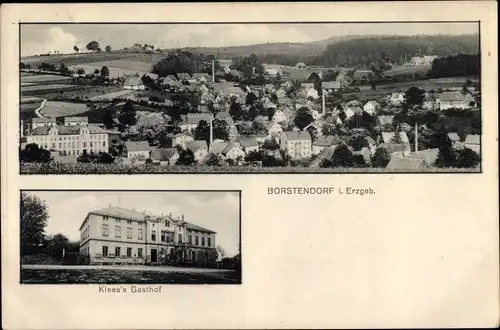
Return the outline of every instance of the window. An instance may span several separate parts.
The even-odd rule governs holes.
[[[121,253],[120,248],[119,246],[118,246],[116,247],[115,248],[115,256],[120,256],[120,251]]]
[[[152,229],[151,236],[152,241],[156,241],[156,232],[157,231],[153,230]]]
[[[163,243],[164,242],[167,240],[167,232],[165,231],[161,231],[161,235],[160,239]]]
[[[108,220],[108,216],[103,216],[103,220]]]
[[[138,257],[142,258],[142,248],[138,248]]]
[[[170,221],[166,220],[165,222],[165,226],[170,227]]]
[[[108,225],[104,224],[102,226],[102,235],[104,236],[108,236],[109,234],[109,230]]]
[[[88,143],[90,143],[90,148],[94,147],[93,146],[93,142],[92,141]]]
[[[106,146],[106,142],[104,140],[102,146],[105,147]]]
[[[138,229],[138,239],[141,240],[143,239],[143,233],[142,229]]]
[[[127,237],[128,239],[132,239],[132,229],[131,227],[127,227]]]
[[[179,243],[182,243],[182,234],[178,234],[178,239]]]
[[[127,221],[128,224],[132,224],[132,221]]]
[[[115,226],[115,237],[120,238],[121,236],[121,226]]]
[[[188,243],[191,244],[192,244],[192,236],[190,235],[188,235]]]
[[[83,142],[83,148],[86,148],[87,147],[86,142]]]
[[[201,240],[201,245],[204,246],[205,246],[205,237],[202,237]]]
[[[197,236],[195,236],[195,245],[199,245],[199,237]]]
[[[102,253],[103,257],[109,256],[108,255],[108,246],[102,246]]]
[[[132,255],[132,248],[128,247],[130,248],[127,248],[127,257],[131,257]]]
[[[207,239],[207,246],[210,247],[211,245],[211,239],[209,236]]]

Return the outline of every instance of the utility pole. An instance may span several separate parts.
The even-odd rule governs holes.
[[[212,61],[212,83],[215,83],[215,58],[213,58]]]
[[[419,124],[415,123],[415,152],[418,152],[418,125]]]

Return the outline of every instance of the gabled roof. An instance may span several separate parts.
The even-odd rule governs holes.
[[[386,169],[393,170],[417,170],[421,169],[425,167],[424,160],[420,159],[416,159],[396,156],[392,156],[388,164],[387,163]]]
[[[381,115],[377,117],[378,121],[380,125],[392,124],[394,117],[394,115]]]
[[[363,106],[365,107],[370,105],[376,108],[379,107],[379,103],[376,101],[369,101]]]
[[[241,150],[241,149],[240,147],[233,143],[228,143],[226,147],[226,148],[221,152],[225,155],[230,152],[233,148],[237,148]]]
[[[142,81],[140,77],[132,76],[128,76],[130,77],[127,77],[124,83],[124,86],[138,86],[143,85]]]
[[[460,102],[461,101],[465,101],[465,96],[462,92],[456,91],[458,92],[444,92],[439,95],[439,98],[440,102],[445,101],[449,102],[454,101]]]
[[[31,119],[32,123],[56,123],[56,118],[42,118],[36,117]]]
[[[129,152],[148,151],[150,151],[149,141],[128,141],[126,142],[125,143],[125,147],[128,153]]]
[[[379,145],[379,147],[386,148],[392,153],[399,152],[406,152],[410,150],[411,150],[409,144],[405,144],[389,143],[383,143]]]
[[[421,150],[414,152],[411,153],[410,157],[414,159],[420,159],[424,160],[425,163],[429,165],[434,165],[437,159],[439,153],[439,149],[437,148],[433,148],[435,149],[429,149]]]
[[[321,135],[323,136],[318,136],[314,143],[313,142],[314,146],[324,147],[328,147],[332,146],[332,145],[336,139],[335,140],[335,136],[331,135]]]
[[[196,78],[200,78],[198,79],[205,78],[207,79],[210,78],[210,75],[207,73],[193,73],[193,77]]]
[[[215,232],[210,230],[194,224],[187,222],[185,222],[185,224],[186,228],[193,231],[197,231],[209,233],[217,233]]]
[[[465,139],[464,143],[467,144],[471,144],[480,145],[480,135],[478,135],[468,134]]]
[[[322,88],[327,89],[340,89],[341,85],[340,82],[336,81],[330,81],[326,82],[322,82]]]
[[[259,145],[255,136],[240,136],[239,139],[240,145],[245,148],[246,147],[254,147]]]
[[[228,143],[226,142],[212,142],[209,148],[209,152],[215,154],[221,154],[225,150],[228,145]]]
[[[208,146],[206,141],[204,140],[195,140],[191,141],[187,141],[186,144],[186,148],[193,152],[194,153],[200,149],[204,149],[208,151]]]
[[[199,124],[199,122],[203,120],[209,123],[210,119],[214,119],[212,113],[188,113],[183,117],[183,121],[184,123],[193,125],[195,124]]]
[[[229,94],[233,93],[238,94],[244,94],[243,90],[240,87],[236,86],[235,86],[231,83],[214,83],[212,85],[215,91],[218,93],[222,92],[223,93]]]
[[[179,80],[187,80],[191,78],[191,75],[188,73],[177,73],[177,76]]]
[[[89,212],[89,214],[93,214],[112,217],[122,219],[138,221],[142,222],[145,221],[146,214],[145,214],[141,212],[122,208],[118,207],[107,207],[109,208],[105,208],[94,211]]]
[[[74,122],[81,122],[88,123],[88,117],[64,117],[64,121],[65,123]]]
[[[310,140],[311,140],[311,137],[308,131],[285,131],[284,133],[287,141]]]
[[[371,154],[370,150],[366,147],[363,147],[361,150],[357,151],[353,151],[353,155],[359,155],[363,157],[366,163],[371,161]]]
[[[150,157],[155,160],[159,160],[161,161],[168,160],[173,156],[178,153],[176,148],[159,148],[151,150],[151,155]]]
[[[393,143],[395,135],[396,132],[382,132],[382,138],[384,143]],[[406,132],[402,131],[398,133],[400,133],[401,140],[403,144],[404,143],[408,144],[409,142],[408,136],[407,136]]]
[[[451,132],[447,134],[451,141],[456,142],[460,142],[461,140],[458,134],[459,133],[453,132]]]
[[[281,129],[281,124],[280,126],[277,122],[273,121],[269,121],[266,125],[265,123],[266,128],[268,131],[274,127],[272,126],[278,125]]]

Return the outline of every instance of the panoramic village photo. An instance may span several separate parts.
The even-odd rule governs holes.
[[[241,284],[240,223],[240,191],[79,191],[47,190],[43,191],[22,191],[20,205],[20,267],[22,284]]]
[[[19,153],[21,174],[260,173],[310,173],[481,172],[481,118],[480,43],[478,22],[414,23],[395,23],[228,24],[20,24],[20,118]]]

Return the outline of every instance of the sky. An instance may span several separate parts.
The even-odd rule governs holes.
[[[233,46],[275,42],[305,42],[322,40],[336,36],[359,35],[408,35],[425,34],[429,35],[440,34],[465,34],[478,33],[478,23],[472,23],[331,23],[326,24],[32,24],[21,26],[21,56],[26,56],[45,53],[56,50],[62,53],[71,53],[75,44],[82,48],[92,40],[98,41],[102,48],[109,44],[113,49],[119,49],[133,45],[134,43],[149,44],[161,49],[200,46]]]
[[[71,240],[76,241],[80,240],[79,227],[89,212],[111,206],[150,212],[154,215],[168,214],[171,212],[174,218],[183,214],[186,221],[214,231],[216,232],[216,245],[220,245],[230,256],[238,253],[239,237],[239,192],[107,192],[85,191],[35,191],[30,192],[46,202],[48,207],[49,219],[45,234],[52,234],[61,233],[65,235]]]

